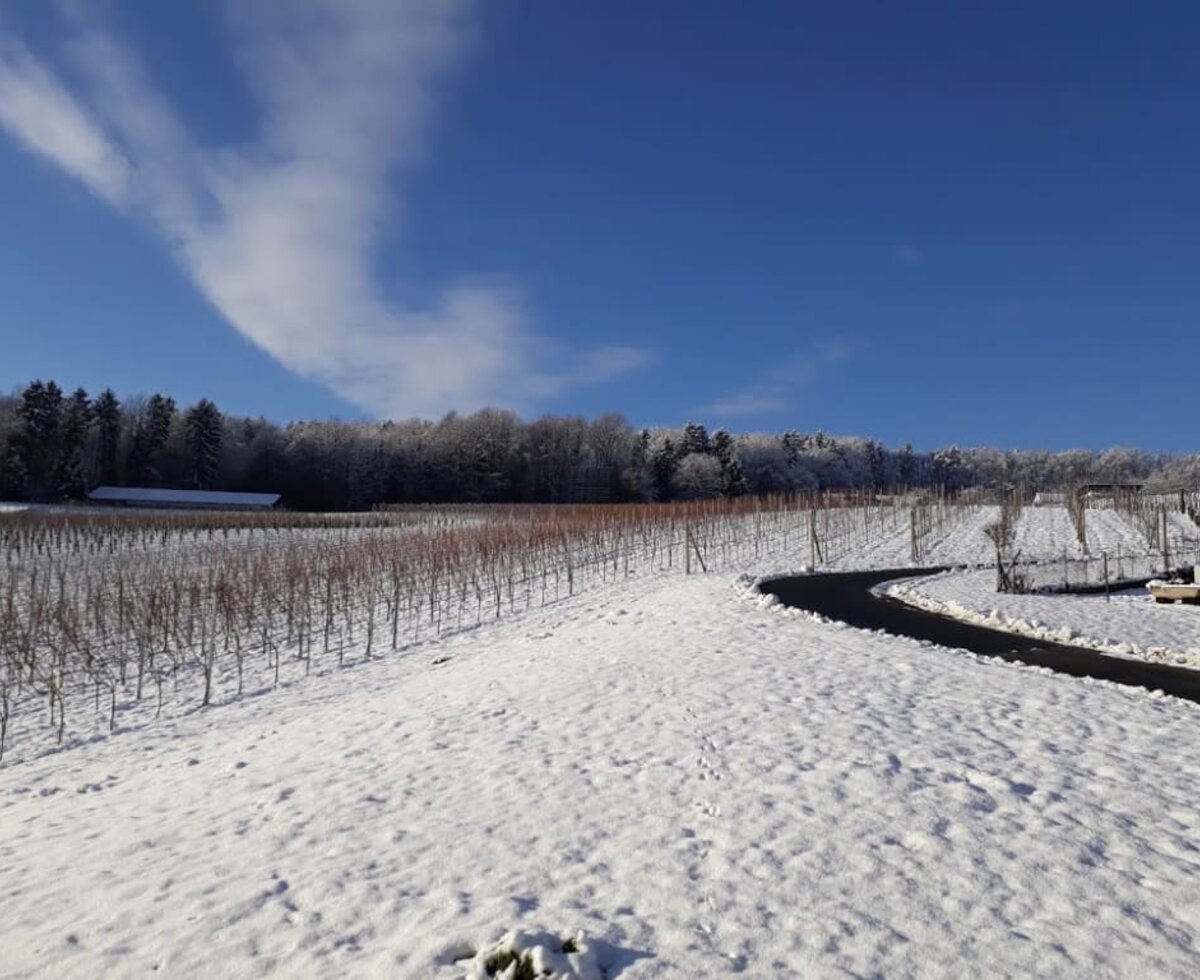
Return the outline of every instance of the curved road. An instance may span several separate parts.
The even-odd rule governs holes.
[[[942,568],[914,569],[900,569],[785,577],[760,583],[761,592],[773,594],[785,605],[810,611],[860,628],[883,631],[1003,659],[1041,666],[1072,676],[1097,678],[1120,684],[1155,690],[1200,703],[1200,671],[1103,655],[1098,652],[977,626],[914,608],[894,599],[876,596],[869,590],[883,582],[940,572]]]

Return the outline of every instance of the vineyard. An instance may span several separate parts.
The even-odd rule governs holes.
[[[1026,513],[1019,498],[850,492],[635,505],[409,506],[356,514],[235,513],[74,510],[0,513],[0,760],[15,738],[51,744],[92,731],[147,721],[179,708],[205,707],[319,672],[390,654],[434,638],[635,576],[839,567],[991,562],[990,529],[997,522],[1012,540]],[[1162,551],[1194,554],[1200,546],[1191,516],[1160,504],[1133,501],[1105,510],[1079,508],[1051,544],[1035,538],[1020,557],[1043,559],[1023,572],[1030,584],[1099,574],[1103,557],[1080,533],[1090,520],[1097,548],[1116,540],[1112,574],[1164,564]],[[1072,527],[1080,537],[1068,560],[1054,563]]]
[[[751,566],[767,556],[796,556],[812,565],[828,564],[880,538],[905,539],[916,561],[932,533],[962,509],[945,501],[880,500],[865,493],[715,500],[642,506],[427,506],[342,515],[87,511],[27,511],[0,515],[0,759],[19,727],[32,738],[39,727],[61,742],[77,717],[102,718],[111,730],[137,717],[158,717],[167,705],[209,704],[317,671],[385,655],[435,636],[557,600],[603,583],[640,574],[686,574]]]
[[[1075,861],[1069,827],[1053,835],[1030,807],[1061,813],[1053,741],[1088,788],[1109,777],[1126,786],[1193,728],[1193,711],[1168,716],[1169,702],[977,660],[907,640],[767,611],[735,575],[994,562],[988,528],[1001,524],[1021,567],[1056,575],[1068,563],[1162,562],[1164,541],[1175,559],[1191,519],[1176,500],[1141,501],[1148,516],[1084,501],[1084,544],[1065,502],[1038,508],[1012,496],[843,493],[634,506],[410,506],[356,515],[236,514],[61,509],[0,514],[0,797],[9,890],[5,952],[21,973],[36,973],[55,948],[74,960],[55,974],[200,973],[215,959],[267,971],[461,977],[471,955],[486,965],[510,929],[544,923],[559,943],[597,923],[578,943],[617,964],[621,949],[668,949],[665,929],[621,939],[643,894],[658,927],[693,935],[705,897],[733,887],[740,908],[790,907],[798,883],[853,867],[844,857],[907,826],[929,834],[930,916],[944,908],[943,881],[961,881],[960,901],[978,893],[979,854],[997,855],[997,881],[1013,872],[1012,829],[1026,867],[1013,893],[1025,902],[1026,882],[1063,881]],[[1095,598],[996,595],[991,566],[930,577],[920,589],[943,612],[1055,634],[1062,625],[1150,660],[1157,643],[1188,651],[1187,609]],[[1111,841],[1128,840],[1127,812],[1161,838],[1154,814],[1184,812],[1196,773],[1172,760],[1161,799],[1079,811]],[[826,863],[780,878],[762,847],[803,855],[811,840],[844,841]],[[942,848],[930,828],[930,806],[959,825],[994,828],[976,849]],[[698,835],[719,831],[734,847],[697,883]],[[906,877],[870,905],[909,908]],[[680,976],[710,976],[725,969],[697,959]],[[1171,819],[1185,863],[1192,829]],[[1186,907],[1186,877],[1162,908]],[[1105,775],[1130,744],[1129,773]]]
[[[985,531],[995,547],[994,563],[997,568],[997,587],[1000,592],[1049,592],[1112,586],[1188,568],[1200,561],[1199,495],[1193,492],[1162,494],[1120,493],[1090,498],[1079,491],[1063,494],[1063,507],[1041,511],[1043,520],[1021,518],[1030,512],[1021,493],[1010,494],[1001,507],[999,520]],[[1047,524],[1058,523],[1057,552],[1049,546],[1045,534]],[[1041,539],[1028,533],[1035,529],[1042,531]]]

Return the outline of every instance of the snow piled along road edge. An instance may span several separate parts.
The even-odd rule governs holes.
[[[781,579],[822,573],[805,566],[801,570],[760,576],[740,575],[731,584],[740,599],[776,616],[805,620],[842,630],[897,639],[924,649],[940,649],[955,655],[968,658],[982,665],[1028,671],[1046,676],[1052,675],[1080,684],[1103,687],[1156,700],[1167,697],[1164,691],[1127,685],[1099,678],[1068,675],[1041,665],[978,653],[962,647],[952,647],[883,630],[864,629],[810,610],[787,606],[773,594],[762,591],[761,585]],[[983,615],[953,603],[945,603],[912,590],[916,585],[979,569],[973,565],[932,575],[924,575],[887,581],[875,586],[871,591],[878,595],[891,597],[920,609],[988,628],[1004,630],[1003,619],[996,613]],[[1090,645],[1065,627],[1056,629],[1039,624],[1028,624],[1031,629],[1041,628],[1045,634],[1031,633],[1025,635],[1060,643],[1071,642],[1075,645]],[[1200,705],[1181,699],[1180,702],[1200,711]],[[1154,659],[1126,653],[1125,659]],[[1187,664],[1200,667],[1200,653],[1194,661]],[[962,609],[962,615],[953,614],[949,609]]]
[[[946,572],[884,584],[877,588],[880,593],[919,609],[974,625],[1055,643],[1084,647],[1112,657],[1200,669],[1200,649],[1176,649],[1090,635],[1087,630],[1065,625],[1054,626],[1038,620],[1007,615],[995,607],[982,611],[959,602],[932,595],[922,590],[932,584],[961,576],[972,570],[954,569]]]

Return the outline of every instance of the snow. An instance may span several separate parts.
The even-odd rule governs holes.
[[[956,571],[921,579],[909,579],[886,587],[888,594],[921,608],[977,624],[1050,641],[1087,647],[1111,655],[1200,668],[1200,608],[1156,605],[1145,590],[1111,595],[1010,595],[997,593],[994,569]],[[1102,567],[1098,556],[1108,553],[1110,574],[1116,576],[1118,567],[1135,574],[1162,568],[1162,556],[1147,554],[1147,539],[1126,515],[1114,509],[1088,509],[1085,524],[1092,562],[1089,570],[1096,581]],[[1013,552],[1023,560],[1052,560],[1066,552],[1074,563],[1084,557],[1066,508],[1024,508],[1017,523]],[[1183,534],[1191,527],[1189,540],[1195,542],[1197,528],[1184,514],[1171,514],[1171,524],[1181,533],[1175,547],[1186,543]],[[1034,580],[1061,581],[1062,574],[1054,563],[1045,568],[1025,571]],[[1191,560],[1195,552],[1186,552],[1175,559]],[[1072,566],[1072,577],[1080,574],[1078,567]]]
[[[917,565],[986,564],[995,561],[994,547],[982,531],[1000,518],[999,506],[964,506],[950,509],[945,519],[934,527],[915,562],[912,553],[912,535],[906,511],[900,511],[903,517],[892,520],[885,517],[869,537],[852,542],[854,546],[832,556],[826,567],[841,569],[902,567]],[[1074,526],[1065,507],[1024,507],[1016,521],[1012,553],[1024,562],[1060,559],[1065,555],[1074,560],[1086,555],[1077,540]],[[1087,509],[1086,527],[1090,555],[1098,558],[1103,553],[1127,556],[1145,554],[1149,546],[1145,536],[1125,514],[1111,509]],[[1178,533],[1179,540],[1200,545],[1200,529],[1184,515],[1171,514],[1172,534]]]
[[[1105,595],[1010,595],[997,593],[994,569],[955,572],[892,584],[886,589],[890,595],[927,610],[978,624],[1051,641],[1091,648],[1112,655],[1200,668],[1200,606],[1156,605],[1145,589],[1114,594],[1107,601]]]
[[[884,526],[885,533],[857,543],[855,547],[833,558],[826,567],[843,570],[902,567],[915,565],[931,566],[950,563],[980,563],[993,560],[993,547],[983,533],[983,528],[999,518],[999,508],[991,506],[953,508],[942,526],[933,528],[918,560],[914,562],[912,551],[912,537],[906,510],[901,512],[904,516],[895,527]]]
[[[1012,551],[1021,561],[1044,560],[1063,557],[1064,552],[1071,558],[1081,558],[1085,553],[1079,544],[1069,513],[1065,507],[1037,507],[1023,509],[1017,521]],[[1086,509],[1085,529],[1088,545],[1087,554],[1097,557],[1106,552],[1112,560],[1118,554],[1125,556],[1145,554],[1151,546],[1145,534],[1126,513],[1110,508],[1096,508]],[[1173,549],[1192,554],[1200,544],[1200,528],[1185,514],[1173,512],[1168,514],[1168,523]]]
[[[1090,548],[1094,552],[1106,551],[1111,555],[1119,551],[1123,554],[1137,554],[1146,550],[1149,545],[1144,535],[1130,520],[1126,515],[1113,509],[1096,508],[1086,510],[1085,528]],[[1197,530],[1193,524],[1191,536],[1196,537]]]
[[[561,601],[211,708],[178,712],[0,766],[0,973],[6,977],[191,976],[486,977],[488,957],[511,947],[568,977],[844,976],[1196,976],[1200,971],[1200,857],[1195,796],[1200,759],[1190,750],[1200,715],[1193,704],[846,627],[773,605],[729,569],[708,575],[638,574]],[[986,507],[938,530],[930,548],[974,561]],[[837,556],[839,565],[908,563],[903,525],[884,546],[879,535]],[[777,554],[744,572],[765,575],[804,560]],[[1067,542],[1031,524],[1051,554]]]
[[[1013,554],[1026,561],[1056,557],[1060,557],[1065,549],[1074,555],[1080,552],[1075,530],[1066,507],[1036,507],[1023,509],[1016,523],[1012,550]],[[993,555],[987,560],[995,560]]]

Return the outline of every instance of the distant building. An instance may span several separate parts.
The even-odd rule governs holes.
[[[107,506],[182,509],[263,510],[275,509],[280,503],[281,495],[274,493],[250,493],[215,491],[101,486],[88,493],[89,501]]]
[[[1101,484],[1089,484],[1080,488],[1079,492],[1088,506],[1103,508],[1113,508],[1124,505],[1128,506],[1142,495],[1143,487],[1142,483],[1127,483]]]
[[[1141,483],[1127,482],[1122,483],[1090,484],[1083,485],[1080,489],[1084,494],[1093,497],[1107,496],[1112,497],[1123,495],[1135,495],[1141,492],[1145,486]]]

